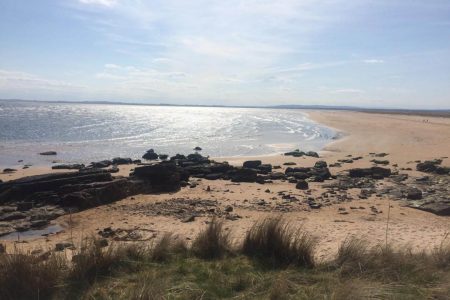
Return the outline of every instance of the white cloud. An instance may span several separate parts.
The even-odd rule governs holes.
[[[17,71],[3,70],[0,69],[0,89],[32,89],[55,90],[60,90],[69,89],[82,88],[82,86],[73,84],[66,82],[58,80],[43,78],[36,75],[24,72]]]
[[[363,60],[364,63],[371,64],[383,64],[384,62],[384,60],[378,59],[367,59]]]
[[[364,93],[364,91],[359,89],[349,88],[342,88],[344,89],[339,89],[331,91],[330,93],[341,94],[359,94]]]
[[[87,4],[99,5],[108,7],[112,7],[118,4],[118,0],[79,0],[80,3]]]

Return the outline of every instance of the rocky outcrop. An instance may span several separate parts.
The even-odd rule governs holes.
[[[83,164],[59,164],[61,165],[56,165],[52,166],[52,169],[60,169],[65,170],[63,169],[70,170],[80,170],[85,168],[85,165]]]
[[[188,181],[189,175],[186,171],[179,167],[175,163],[169,162],[162,162],[162,163],[137,167],[134,170],[130,175],[131,178],[136,178],[142,180],[149,183],[152,187],[152,191],[164,192],[177,191],[181,186],[181,181]]]

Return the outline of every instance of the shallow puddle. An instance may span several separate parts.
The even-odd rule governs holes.
[[[60,225],[56,224],[52,225],[50,225],[42,229],[31,230],[20,232],[15,232],[2,236],[0,236],[0,240],[7,240],[11,241],[15,240],[19,241],[22,240],[29,240],[39,238],[45,235],[53,234],[62,231],[63,229]]]

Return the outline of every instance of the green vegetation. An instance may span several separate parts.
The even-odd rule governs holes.
[[[188,248],[181,238],[167,234],[151,245],[132,243],[105,246],[94,238],[86,240],[70,262],[67,258],[53,254],[39,256],[19,253],[0,255],[0,299],[232,299],[422,299],[447,299],[450,294],[450,246],[447,242],[431,253],[413,253],[407,249],[394,250],[388,245],[369,247],[365,241],[357,239],[348,239],[343,242],[334,260],[325,262],[314,261],[314,250],[317,243],[309,234],[292,227],[281,218],[276,217],[259,221],[248,233],[241,245],[231,246],[228,232],[224,230],[221,222],[213,219]]]

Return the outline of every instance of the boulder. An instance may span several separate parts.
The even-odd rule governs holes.
[[[176,154],[176,155],[171,157],[170,159],[171,161],[178,160],[185,160],[186,158],[186,156],[181,154]]]
[[[158,164],[136,167],[130,175],[150,182],[153,188],[160,191],[175,191],[180,189],[180,181],[188,181],[188,175],[186,179],[186,175],[183,169],[182,170],[173,163],[171,162],[163,162]]]
[[[433,213],[437,215],[444,216],[450,216],[450,205],[449,203],[441,202],[431,202],[418,206],[412,206],[412,207],[425,211]]]
[[[141,157],[147,160],[157,160],[158,158],[158,154],[155,153],[153,149],[150,149]]]
[[[437,160],[425,161],[416,165],[416,169],[419,171],[424,172],[434,172],[438,165],[440,165],[442,162],[443,161],[439,159]]]
[[[197,146],[192,150],[196,151],[200,151],[203,149],[201,147]]]
[[[5,168],[4,170],[3,168],[3,173],[12,173],[18,171],[15,169],[9,168]]]
[[[201,155],[202,154],[196,153],[192,153],[194,154],[189,154],[186,159],[192,162],[201,163],[208,163],[210,162],[208,158]]]
[[[272,171],[272,165],[270,164],[262,164],[260,165],[256,168],[259,172],[263,174],[267,174]]]
[[[255,169],[256,168],[262,164],[261,160],[249,160],[251,161],[246,161],[243,163],[243,167],[246,168],[251,168]]]
[[[167,160],[169,156],[166,154],[159,154],[158,156],[160,160]]]
[[[295,150],[290,152],[288,152],[283,155],[287,156],[300,157],[305,155],[305,152],[301,151],[298,149]]]
[[[119,165],[129,164],[133,163],[133,160],[130,158],[126,158],[116,157],[112,159],[112,164]]]
[[[317,152],[311,151],[309,151],[304,154],[307,156],[319,158],[319,156]]]
[[[296,189],[305,190],[307,190],[309,187],[308,182],[304,181],[306,180],[299,179],[297,182],[296,187]]]
[[[352,177],[371,177],[375,179],[380,179],[391,176],[391,170],[388,168],[376,167],[372,167],[370,168],[359,168],[349,169],[349,176]]]
[[[314,166],[314,168],[326,168],[328,166],[326,162],[327,161],[320,160],[316,162]]]
[[[93,168],[106,168],[112,165],[114,163],[110,160],[102,160],[104,161],[92,162],[91,162],[90,166]]]
[[[418,200],[422,199],[422,191],[420,189],[416,188],[410,188],[406,191],[406,195],[407,199],[414,200]]]
[[[256,182],[257,180],[257,174],[256,170],[252,169],[243,168],[241,169],[237,169],[231,172],[230,176],[232,182]]]

